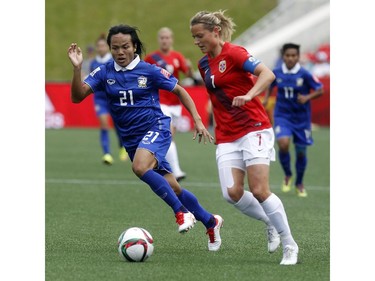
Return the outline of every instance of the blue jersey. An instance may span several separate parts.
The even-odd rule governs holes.
[[[102,113],[108,113],[108,107],[106,97],[106,95],[104,91],[96,91],[98,92],[94,92],[94,97],[95,109],[98,115]],[[114,62],[110,53],[108,53],[103,57],[96,56],[92,61],[90,65],[90,72],[94,71],[99,66],[111,61]]]
[[[322,83],[298,63],[296,65],[292,70],[288,70],[283,62],[282,66],[273,70],[276,78],[271,85],[271,88],[277,86],[277,96],[274,114],[274,118],[285,118],[293,123],[298,124],[304,123],[310,126],[311,120],[311,108],[310,101],[304,104],[297,103],[298,94],[304,95],[308,95],[311,90],[317,90],[322,88]]]
[[[139,144],[152,128],[157,128],[170,131],[170,117],[164,115],[161,110],[159,99],[159,89],[170,91],[174,89],[178,81],[175,77],[165,70],[157,66],[144,62],[137,56],[128,66],[123,68],[113,61],[107,63],[96,68],[84,81],[94,92],[99,91],[105,91],[108,102],[111,116],[117,127],[124,146],[128,150],[135,150]]]

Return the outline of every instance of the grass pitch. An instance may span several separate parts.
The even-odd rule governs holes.
[[[114,165],[109,167],[101,163],[101,149],[99,145],[99,131],[95,129],[78,129],[46,130],[45,139],[46,148],[45,213],[45,280],[65,280],[196,280],[255,280],[259,281],[282,280],[330,280],[330,188],[329,129],[324,128],[314,132],[315,143],[308,151],[308,168],[305,178],[305,185],[309,194],[308,198],[298,198],[294,192],[283,194],[280,190],[282,174],[279,162],[271,163],[271,188],[283,201],[294,237],[300,247],[299,262],[296,266],[279,266],[282,256],[281,248],[274,254],[268,254],[264,225],[243,215],[222,198],[216,167],[214,145],[200,145],[192,140],[192,133],[179,133],[176,137],[181,167],[188,175],[181,185],[196,194],[201,204],[209,211],[220,214],[225,220],[221,233],[223,241],[220,251],[211,253],[207,249],[207,239],[204,226],[198,222],[194,228],[185,235],[178,234],[173,211],[132,173],[130,161],[124,163],[117,159],[118,151],[115,135],[111,132],[111,146],[115,159]],[[139,226],[148,230],[154,238],[154,254],[145,263],[130,263],[120,260],[117,251],[117,240],[122,230],[132,226]]]

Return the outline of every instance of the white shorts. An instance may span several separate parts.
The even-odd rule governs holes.
[[[169,105],[161,104],[161,109],[164,114],[172,118],[171,119],[172,124],[176,124],[177,120],[181,117],[182,113],[182,105]]]
[[[216,151],[216,159],[219,169],[224,165],[245,170],[247,166],[258,164],[264,164],[269,165],[271,161],[275,161],[275,151],[274,146],[275,138],[273,129],[270,128],[259,131],[251,132],[233,142],[218,144]]]

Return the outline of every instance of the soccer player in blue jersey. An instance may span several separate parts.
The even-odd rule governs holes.
[[[102,148],[103,154],[102,160],[104,164],[112,165],[114,160],[111,154],[110,147],[109,128],[110,130],[110,118],[111,118],[107,101],[106,94],[104,91],[96,91],[94,94],[95,111],[100,123],[100,143]],[[107,44],[105,34],[102,34],[96,41],[95,48],[96,46],[96,56],[92,61],[90,65],[90,72],[91,72],[101,65],[113,60]],[[115,126],[117,137],[118,135],[120,151],[119,155],[121,161],[126,161],[127,157],[127,154],[122,144],[118,131]]]
[[[100,90],[106,93],[112,118],[118,129],[123,144],[132,162],[132,170],[141,180],[149,185],[153,192],[174,210],[179,233],[185,232],[194,226],[196,219],[202,222],[205,226],[209,237],[208,248],[211,252],[219,250],[221,244],[220,229],[223,223],[222,217],[208,212],[200,205],[194,194],[181,187],[172,173],[170,166],[165,157],[171,142],[170,118],[162,113],[159,100],[159,88],[172,92],[178,96],[194,120],[195,128],[193,140],[198,136],[198,142],[212,143],[213,138],[203,124],[193,101],[185,89],[177,84],[178,80],[174,76],[164,69],[141,60],[141,56],[144,51],[143,45],[137,34],[137,28],[126,25],[118,25],[110,28],[107,39],[114,61],[98,67],[82,82],[81,77],[81,69],[83,58],[81,50],[76,43],[72,43],[68,49],[68,55],[73,67],[73,78],[71,84],[71,101],[78,104],[93,92]]]
[[[291,159],[289,151],[290,142],[292,137],[295,148],[296,156],[295,168],[296,172],[295,186],[298,197],[306,197],[307,193],[304,187],[303,178],[307,165],[307,156],[306,151],[308,146],[312,145],[313,141],[311,127],[311,109],[310,100],[318,97],[323,94],[323,87],[321,82],[308,71],[300,65],[299,61],[300,55],[300,46],[293,43],[285,43],[282,48],[282,54],[283,62],[281,66],[273,70],[276,78],[267,91],[265,97],[263,104],[266,105],[273,88],[277,86],[277,95],[274,113],[274,122],[275,132],[279,150],[278,153],[280,162],[285,175],[282,185],[282,192],[290,192],[293,183],[291,166],[290,165]]]

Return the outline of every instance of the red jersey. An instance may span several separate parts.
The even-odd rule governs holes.
[[[144,60],[145,61],[151,64],[156,64],[156,65],[165,69],[178,79],[179,79],[179,72],[183,72],[183,73],[187,74],[189,69],[186,60],[182,54],[176,51],[171,50],[168,55],[163,55],[160,51],[156,51],[152,53],[147,55]],[[170,105],[180,105],[180,101],[178,97],[174,94],[170,92],[163,90],[159,90],[159,96],[161,104]]]
[[[234,97],[247,94],[254,84],[252,73],[246,72],[243,68],[243,64],[252,56],[242,47],[226,42],[223,47],[221,52],[217,57],[211,58],[207,53],[199,62],[198,67],[201,75],[204,81],[212,103],[214,117],[216,125],[215,130],[216,144],[223,143],[232,142],[240,138],[250,132],[261,130],[272,127],[270,120],[259,98],[256,97],[241,107],[232,107],[232,102]]]

